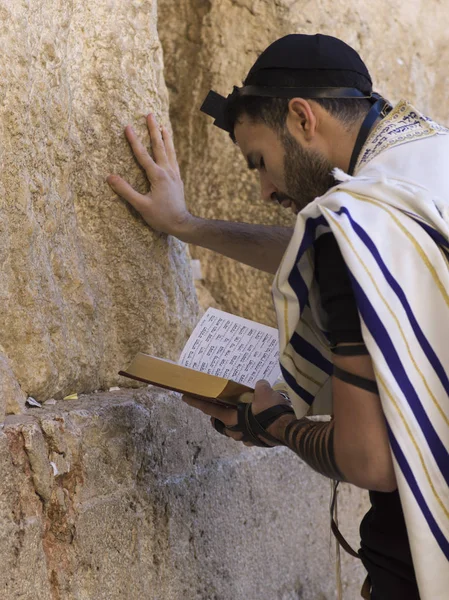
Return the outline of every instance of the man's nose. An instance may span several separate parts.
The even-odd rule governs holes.
[[[262,200],[266,201],[266,202],[275,200],[275,196],[279,191],[277,187],[263,174],[260,174],[260,180],[261,196]]]

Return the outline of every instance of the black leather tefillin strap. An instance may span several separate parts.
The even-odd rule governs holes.
[[[392,106],[383,98],[375,93],[366,94],[355,88],[341,87],[300,87],[260,86],[250,85],[239,88],[234,85],[232,93],[225,97],[211,90],[203,101],[200,111],[214,118],[214,125],[230,133],[231,129],[226,116],[228,103],[236,96],[276,97],[281,98],[291,98],[296,96],[313,99],[327,98],[368,99],[374,102],[361,127],[353,152],[348,173],[352,175],[359,154],[369,134],[373,124],[379,116],[386,116]]]
[[[391,111],[392,107],[389,102],[377,94],[372,93],[372,97],[377,99],[370,109],[363,122],[359,131],[351,157],[348,172],[349,175],[353,175],[357,160],[362,149],[369,135],[373,125],[380,116],[383,118]]]
[[[335,513],[336,515],[337,490],[339,482],[334,480],[333,485],[332,497],[330,506],[331,526],[332,531],[339,543],[347,553],[356,558],[360,558],[360,554],[353,549],[343,536],[339,530],[336,520]]]
[[[260,439],[261,436],[268,440],[276,445],[285,445],[276,438],[267,432],[266,428],[280,416],[287,413],[294,414],[293,407],[283,404],[268,408],[256,416],[252,413],[251,403],[246,404],[240,404],[237,406],[238,412],[238,425],[229,429],[243,432],[243,440],[248,441],[257,446],[266,447],[271,447]]]
[[[237,406],[237,417],[238,421],[237,425],[226,427],[223,422],[215,418],[214,425],[215,429],[220,433],[226,436],[224,429],[235,432],[241,432],[243,435],[241,441],[246,442],[250,442],[254,445],[262,447],[272,447],[260,439],[261,436],[276,445],[286,445],[266,431],[269,426],[282,415],[287,413],[294,414],[293,408],[286,404],[277,405],[269,408],[256,415],[252,414],[251,403],[239,403]]]
[[[364,343],[360,344],[356,344],[335,346],[331,348],[331,353],[341,356],[353,356],[368,355],[369,353]]]
[[[333,375],[344,382],[348,383],[372,393],[379,394],[377,383],[376,382],[366,378],[351,373],[334,365],[333,368]],[[341,356],[360,356],[369,354],[365,344],[349,344],[351,345],[333,347],[331,350],[334,354]]]
[[[375,381],[353,374],[334,365],[333,370],[333,375],[339,379],[354,386],[375,394],[379,394],[378,386]]]
[[[367,139],[376,120],[380,117],[384,118],[393,109],[388,101],[378,95],[373,93],[373,98],[378,98],[369,111],[362,124],[351,156],[348,174],[352,176],[361,150]],[[339,379],[345,382],[375,394],[380,394],[376,382],[360,376],[355,375],[334,365],[333,370],[333,375]],[[350,356],[365,355],[369,354],[364,343],[357,345],[339,346],[331,349],[333,353],[342,356]]]

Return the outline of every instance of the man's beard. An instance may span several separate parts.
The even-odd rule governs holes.
[[[331,188],[336,183],[331,173],[334,167],[322,154],[315,150],[306,150],[301,147],[292,135],[288,131],[284,131],[281,136],[281,140],[285,151],[284,160],[284,174],[286,190],[288,196],[294,203],[299,211],[312,201],[317,197],[321,196]]]

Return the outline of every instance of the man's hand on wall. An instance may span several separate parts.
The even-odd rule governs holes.
[[[172,138],[167,129],[158,125],[153,115],[149,114],[147,118],[147,123],[153,155],[153,159],[130,125],[125,130],[126,137],[138,162],[145,171],[152,189],[146,194],[140,194],[126,181],[120,176],[111,174],[107,178],[107,182],[116,193],[127,201],[138,211],[149,226],[158,231],[176,236],[186,223],[192,218],[186,207],[184,196],[184,191]]]

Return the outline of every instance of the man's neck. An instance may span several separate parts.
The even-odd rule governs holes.
[[[334,133],[332,137],[335,141],[329,149],[330,151],[330,162],[338,168],[346,172],[348,172],[352,156],[361,127],[366,117],[366,114],[360,121],[349,130],[344,127],[340,122],[337,122]],[[369,137],[383,118],[379,116],[370,129],[368,136]]]

